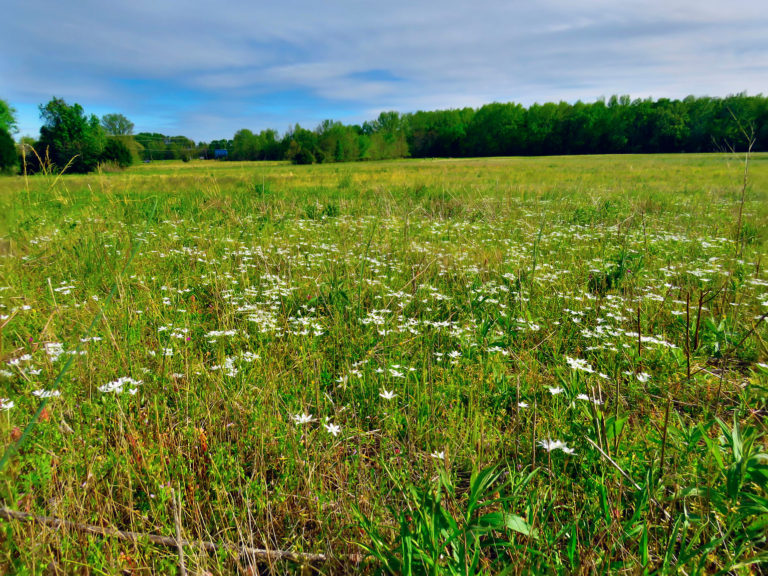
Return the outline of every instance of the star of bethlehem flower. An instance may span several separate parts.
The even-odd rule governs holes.
[[[340,426],[337,425],[332,423],[324,423],[323,425],[327,432],[334,436],[338,436],[341,430]]]
[[[591,367],[587,361],[583,359],[573,358],[566,356],[566,360],[568,364],[572,369],[589,373],[595,373],[594,369]]]
[[[443,451],[436,451],[432,453],[430,455],[433,459],[443,460],[445,459],[445,452]]]
[[[383,390],[379,393],[379,396],[386,400],[390,400],[394,399],[397,395],[393,391],[389,391],[385,389],[381,389]]]
[[[561,450],[567,454],[575,454],[575,449],[567,447],[566,442],[559,440],[555,440],[547,439],[539,442],[539,446],[550,452],[557,449]]]
[[[600,405],[604,403],[600,400],[595,398],[591,398],[585,394],[580,394],[578,395],[577,395],[576,399],[580,400],[589,401],[595,404],[596,405]]]
[[[297,414],[292,417],[296,425],[300,425],[310,423],[315,420],[311,414],[301,413],[303,414]]]

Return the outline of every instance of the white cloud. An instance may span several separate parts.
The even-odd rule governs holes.
[[[343,109],[351,116],[373,110],[477,106],[490,101],[592,100],[602,95],[625,92],[635,96],[682,97],[690,93],[720,96],[739,91],[761,92],[768,73],[768,18],[761,2],[693,0],[607,1],[548,0],[544,2],[431,0],[424,2],[352,0],[317,2],[290,0],[265,7],[241,0],[213,4],[210,0],[114,3],[86,0],[74,4],[45,0],[34,3],[16,3],[0,26],[0,96],[18,106],[43,103],[55,94],[88,106],[164,118],[179,132],[206,139],[232,135],[205,121],[206,129],[181,124],[191,116],[231,118],[221,126],[250,121],[254,130],[267,127],[260,118],[305,123]],[[285,92],[304,95],[306,102],[295,101],[280,114],[273,114],[274,106],[259,114],[258,103]]]

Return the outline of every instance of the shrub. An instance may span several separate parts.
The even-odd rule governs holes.
[[[304,148],[300,148],[293,158],[293,164],[303,165],[312,164],[316,161],[315,157],[312,152]]]
[[[102,153],[101,158],[102,162],[110,162],[115,164],[122,168],[126,168],[132,164],[132,152],[128,145],[120,138],[109,138]]]
[[[14,141],[8,132],[0,127],[0,172],[5,173],[13,173],[17,171],[18,161],[16,147]]]

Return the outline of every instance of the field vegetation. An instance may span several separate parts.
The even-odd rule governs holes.
[[[768,558],[768,450],[767,446],[768,346],[768,157],[725,154],[392,161],[304,166],[280,162],[157,162],[83,176],[42,173],[0,179],[2,242],[0,246],[0,450],[0,572],[18,574],[281,573],[512,574],[545,573],[759,573]]]

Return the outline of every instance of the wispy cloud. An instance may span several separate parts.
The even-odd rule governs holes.
[[[221,3],[186,1],[107,3],[88,0],[73,4],[43,0],[35,3],[16,3],[0,25],[0,96],[24,111],[21,130],[36,133],[38,121],[27,112],[54,95],[82,103],[87,111],[114,110],[136,118],[137,129],[163,129],[201,139],[231,136],[238,127],[284,129],[291,121],[308,125],[327,117],[363,118],[372,111],[394,109],[403,111],[477,105],[491,101],[593,100],[602,95],[625,92],[634,96],[682,97],[690,93],[720,95],[739,91],[760,92],[768,75],[768,16],[759,1],[718,2],[693,0],[628,2],[547,0],[543,2],[480,0],[470,3],[457,0],[383,3],[366,0],[345,0],[320,3],[295,0],[262,6],[240,0]]]

